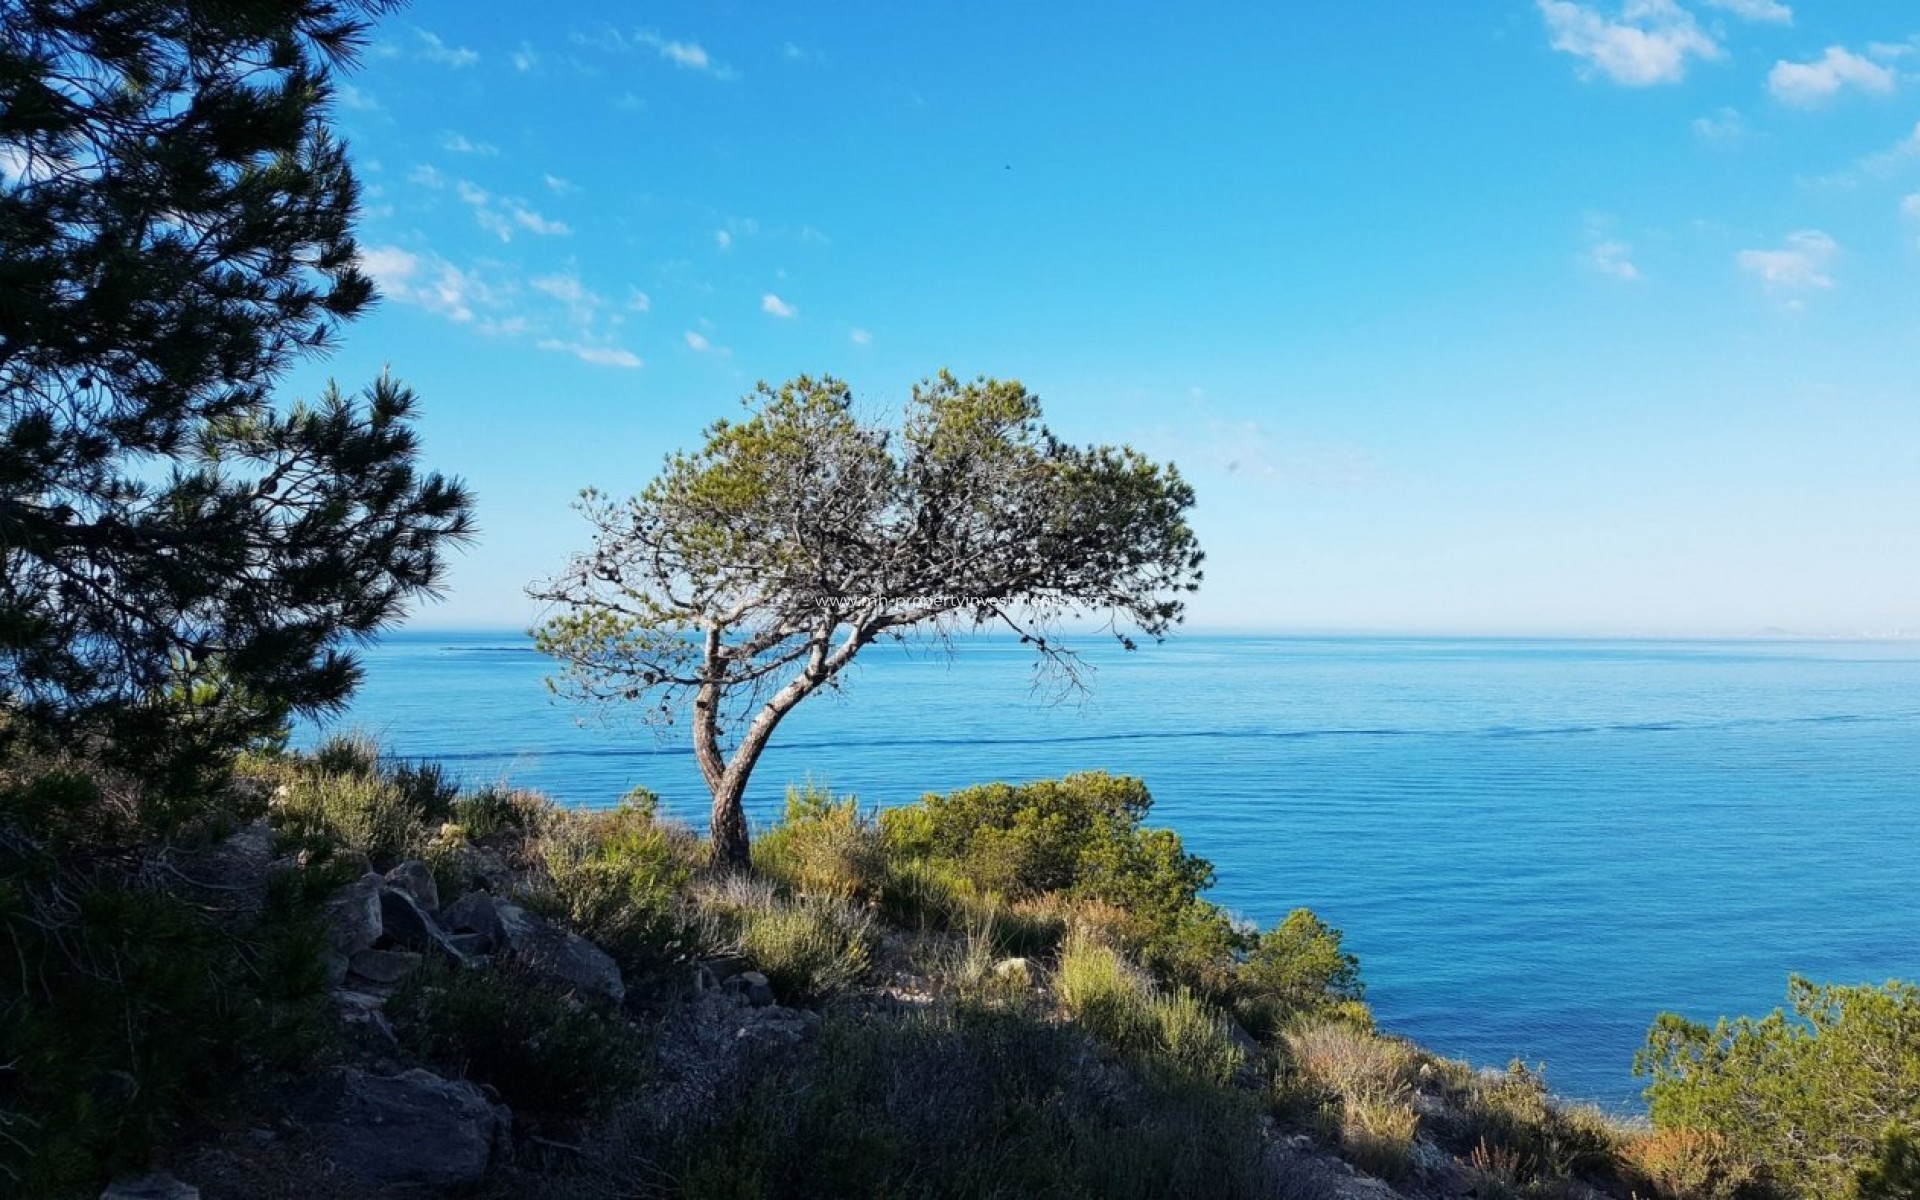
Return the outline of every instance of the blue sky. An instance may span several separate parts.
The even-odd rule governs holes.
[[[1769,627],[1843,635],[1920,629],[1920,17],[1911,3],[1754,0],[1476,0],[1443,4],[1140,6],[1105,4],[563,5],[419,2],[384,21],[337,109],[366,184],[362,247],[387,299],[295,384],[362,383],[386,363],[422,394],[428,460],[475,485],[482,535],[415,626],[523,627],[537,616],[521,589],[586,540],[569,500],[585,484],[629,493],[760,379],[833,372],[883,410],[935,369],[1020,378],[1043,397],[1051,426],[1072,440],[1125,442],[1178,463],[1195,483],[1209,578],[1190,610],[1196,628],[1299,631],[1737,635]]]

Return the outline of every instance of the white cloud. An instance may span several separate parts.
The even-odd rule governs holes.
[[[1830,289],[1835,285],[1830,270],[1839,253],[1839,246],[1831,236],[1819,230],[1802,230],[1787,236],[1783,248],[1771,250],[1742,250],[1735,256],[1738,266],[1761,281],[1769,292],[1792,292]]]
[[[450,132],[443,136],[442,148],[452,153],[469,154],[484,156],[496,156],[499,152],[498,148],[489,143],[472,141],[463,135]]]
[[[761,305],[762,312],[781,318],[791,318],[797,315],[798,311],[797,307],[781,299],[777,294],[769,293],[762,296]]]
[[[1920,246],[1920,192],[1915,192],[1904,197],[1900,206],[1900,211],[1915,231],[1915,240],[1916,246]]]
[[[563,222],[547,218],[535,211],[517,202],[508,202],[507,212],[519,227],[540,236],[569,236],[572,232],[571,228]]]
[[[733,240],[732,233],[723,229],[715,232],[715,241],[718,248],[722,251],[726,251],[731,248]]]
[[[1690,123],[1695,136],[1705,141],[1720,142],[1736,141],[1746,134],[1745,120],[1736,108],[1726,106],[1711,115],[1696,118]]]
[[[703,72],[721,80],[737,79],[737,72],[713,59],[706,49],[695,42],[668,38],[654,30],[635,30],[630,36],[611,26],[604,26],[592,33],[574,33],[572,40],[577,44],[595,46],[603,49],[624,52],[639,48],[651,49],[662,59],[682,68]]]
[[[1708,7],[1728,11],[1747,20],[1791,25],[1793,18],[1792,8],[1778,0],[1703,0]]]
[[[425,60],[455,67],[464,67],[473,65],[479,61],[479,53],[468,48],[451,46],[437,35],[424,29],[416,28],[415,32],[424,46],[419,55]]]
[[[476,305],[491,305],[497,301],[497,293],[473,275],[436,256],[416,254],[394,246],[377,246],[362,250],[359,263],[385,296],[397,302],[421,308],[460,323],[474,321]]]
[[[1627,243],[1616,240],[1600,240],[1591,247],[1588,254],[1588,262],[1598,272],[1610,278],[1625,282],[1638,282],[1643,276],[1631,257],[1631,247]]]
[[[871,345],[873,338],[872,333],[864,328],[856,327],[849,330],[849,339],[854,345],[864,346]]]
[[[642,367],[644,362],[636,355],[626,349],[608,346],[597,346],[548,338],[536,343],[539,349],[568,353],[589,364],[635,369]]]
[[[1897,77],[1893,70],[1837,46],[1830,46],[1820,60],[1808,63],[1776,62],[1768,77],[1769,91],[1781,102],[1800,107],[1812,107],[1850,86],[1874,93],[1889,93],[1894,89]]]
[[[440,189],[446,186],[447,181],[444,175],[431,165],[423,164],[415,167],[408,175],[409,181],[431,188]]]
[[[650,296],[646,293],[638,289],[630,288],[626,308],[630,311],[638,313],[646,313],[651,311],[652,303]]]
[[[712,344],[708,338],[695,331],[687,331],[684,335],[685,344],[695,352],[704,353],[712,349]]]
[[[1551,47],[1585,60],[1587,72],[1598,71],[1620,85],[1639,86],[1676,82],[1684,77],[1689,56],[1709,60],[1721,57],[1721,47],[1699,27],[1692,15],[1670,0],[1625,0],[1617,17],[1607,17],[1594,8],[1568,0],[1535,0],[1549,30]]]
[[[342,106],[350,110],[369,112],[380,111],[381,106],[371,94],[349,83],[339,83],[335,89],[335,94]]]
[[[568,180],[550,173],[544,173],[543,180],[548,189],[558,194],[568,194],[579,191],[577,186]]]
[[[510,55],[510,60],[515,69],[521,72],[531,71],[539,62],[538,56],[527,42],[522,41],[518,49]]]
[[[577,305],[583,302],[589,294],[580,279],[574,275],[557,274],[533,279],[529,285],[535,290],[567,303]]]

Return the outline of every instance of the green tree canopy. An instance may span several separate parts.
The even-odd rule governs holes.
[[[589,489],[579,506],[594,528],[593,547],[531,593],[557,610],[536,633],[540,647],[563,665],[553,685],[564,695],[590,702],[646,702],[654,720],[690,722],[694,749],[713,798],[713,852],[719,862],[745,866],[749,847],[741,802],[749,775],[780,720],[808,694],[834,685],[859,650],[881,638],[948,637],[961,630],[998,627],[1017,633],[1050,678],[1072,688],[1083,682],[1079,660],[1056,636],[1066,617],[1095,616],[1126,647],[1164,636],[1182,616],[1184,595],[1198,586],[1201,555],[1186,519],[1194,494],[1173,467],[1152,463],[1131,449],[1063,444],[1042,426],[1039,399],[1015,382],[984,379],[963,383],[945,373],[916,387],[899,428],[861,418],[845,383],[804,377],[750,394],[746,420],[714,424],[700,450],[673,455],[647,489],[624,503]]]
[[[374,295],[350,231],[358,192],[344,149],[328,132],[333,73],[349,62],[383,0],[154,0],[106,5],[86,0],[0,0],[0,701],[20,729],[110,725],[127,736],[149,717],[147,701],[211,664],[271,722],[288,710],[316,711],[343,701],[356,677],[344,639],[377,631],[442,580],[444,546],[469,532],[469,500],[458,483],[417,471],[412,392],[383,376],[355,400],[330,389],[313,404],[277,408],[269,391],[300,358],[325,350]]]

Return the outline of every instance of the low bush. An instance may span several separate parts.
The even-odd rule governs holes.
[[[582,1117],[606,1111],[644,1077],[646,1040],[624,1021],[578,1005],[542,981],[503,963],[484,970],[454,966],[437,957],[422,964],[389,1001],[388,1010],[403,1046],[449,1073],[494,1086],[512,1108],[553,1117]]]
[[[1629,1142],[1622,1148],[1622,1160],[1657,1200],[1745,1200],[1760,1196],[1758,1174],[1753,1165],[1739,1158],[1725,1138],[1711,1132],[1679,1128],[1662,1130]]]
[[[1164,993],[1113,949],[1080,935],[1068,939],[1053,979],[1054,995],[1067,1016],[1102,1042],[1186,1077],[1222,1086],[1231,1080],[1245,1062],[1245,1052],[1232,1040],[1221,1014],[1185,988]]]
[[[645,970],[673,958],[687,938],[688,926],[681,897],[693,870],[697,849],[691,833],[657,818],[657,800],[650,794],[636,791],[611,810],[585,813],[549,812],[531,849],[541,875],[527,897],[534,907],[561,920],[632,968]]]
[[[1352,1160],[1375,1175],[1396,1180],[1408,1171],[1420,1120],[1412,1102],[1419,1055],[1410,1045],[1340,1020],[1322,1020],[1299,1024],[1283,1036],[1288,1056],[1287,1067],[1276,1078],[1276,1107],[1285,1115],[1319,1124]]]
[[[788,790],[783,821],[754,840],[752,851],[754,869],[800,894],[848,900],[876,899],[885,888],[887,860],[877,825],[859,811],[856,799],[836,800],[826,788],[811,783]]]
[[[764,907],[744,911],[739,920],[737,938],[740,951],[764,973],[783,1002],[818,1001],[833,997],[862,978],[870,963],[874,931],[870,915],[841,901],[823,898],[808,898],[793,902],[779,901]]]
[[[1340,1015],[1354,1018],[1365,1011],[1357,958],[1341,949],[1341,932],[1326,925],[1310,909],[1295,909],[1276,927],[1260,935],[1237,973],[1235,993],[1243,1021],[1257,1034],[1270,1037],[1291,1021]]]

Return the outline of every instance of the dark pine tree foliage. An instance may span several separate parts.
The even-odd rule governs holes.
[[[374,299],[351,233],[358,190],[343,147],[327,129],[335,72],[350,64],[383,0],[0,0],[0,718],[16,731],[90,728],[123,742],[153,722],[154,697],[204,694],[214,678],[264,724],[342,703],[357,678],[350,643],[389,624],[442,581],[446,546],[470,533],[470,501],[460,483],[417,470],[412,393],[384,376],[355,399],[330,388],[313,404],[275,405],[271,389],[298,360],[330,348],[340,328]]]

